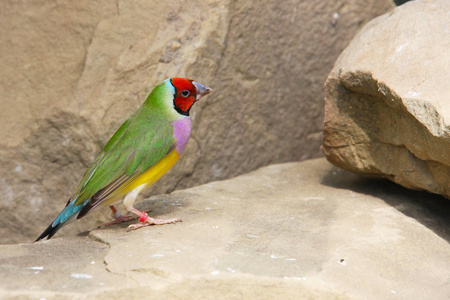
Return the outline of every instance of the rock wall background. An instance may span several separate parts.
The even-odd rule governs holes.
[[[273,2],[245,1],[104,1],[84,2],[14,1],[0,2],[0,63],[2,67],[0,81],[0,243],[33,241],[62,208],[96,153],[115,131],[141,104],[150,90],[160,81],[173,76],[189,77],[214,88],[215,92],[196,105],[193,111],[193,135],[185,156],[150,192],[163,193],[218,179],[229,178],[271,163],[300,160],[320,156],[323,106],[323,83],[338,55],[367,21],[393,8],[391,1],[283,1]],[[105,212],[95,214],[64,229],[63,234],[73,234],[105,221],[109,216]]]

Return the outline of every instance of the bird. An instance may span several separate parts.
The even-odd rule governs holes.
[[[181,219],[172,219],[164,220],[151,218],[146,212],[142,212],[133,207],[134,202],[141,191],[155,182],[167,172],[177,161],[185,149],[190,137],[192,124],[190,117],[191,107],[200,99],[214,90],[191,79],[175,77],[167,79],[155,87],[139,109],[127,120],[123,123],[95,158],[93,162],[84,174],[75,192],[69,199],[65,207],[56,218],[35,241],[52,238],[59,229],[71,222],[79,219],[97,208],[109,206],[114,216],[115,220],[104,225],[106,226],[139,218],[140,223],[128,226],[127,230],[133,230],[152,225],[160,225],[178,222]],[[121,202],[131,215],[122,215],[115,206]]]

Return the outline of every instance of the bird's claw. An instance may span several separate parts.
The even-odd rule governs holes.
[[[142,222],[143,223],[132,224],[127,227],[126,231],[136,230],[140,228],[152,225],[161,225],[170,224],[178,222],[182,222],[182,220],[178,218],[164,220],[162,219],[156,219],[149,217]]]
[[[137,217],[133,215],[122,215],[112,221],[101,225],[90,229],[91,230],[95,230],[107,227],[113,225],[125,222],[128,222],[137,219]]]

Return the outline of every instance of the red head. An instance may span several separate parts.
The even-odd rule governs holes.
[[[170,81],[175,88],[174,103],[174,107],[177,112],[183,115],[188,116],[191,108],[194,103],[202,97],[212,92],[212,89],[194,81],[190,79],[182,78],[171,78]]]

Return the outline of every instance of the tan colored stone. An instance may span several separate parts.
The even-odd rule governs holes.
[[[392,13],[381,16],[366,25],[339,58],[327,80],[326,91],[325,123],[323,149],[329,161],[341,167],[354,172],[387,178],[408,188],[424,190],[450,198],[450,83],[450,54],[450,20],[447,15],[450,10],[450,1],[433,1],[414,1],[397,8]]]
[[[68,228],[63,228],[52,240],[31,244],[0,246],[0,299],[124,299],[162,298],[171,299],[445,299],[450,297],[450,241],[448,212],[450,203],[440,196],[407,190],[388,181],[371,181],[332,166],[324,158],[302,162],[274,165],[229,180],[214,182],[193,188],[151,198],[140,203],[151,215],[165,218],[181,217],[183,222],[171,225],[148,227],[130,232],[125,231],[127,224],[118,225],[77,236],[62,236]]]
[[[163,79],[173,76],[188,76],[215,89],[215,93],[197,104],[193,111],[193,136],[183,157],[170,173],[154,186],[152,193],[161,193],[241,174],[270,163],[304,159],[320,155],[319,146],[321,142],[323,83],[336,58],[362,24],[393,7],[391,1],[296,1],[292,0],[260,2],[248,1],[194,1],[189,5],[182,1],[99,1],[77,2],[67,0],[55,2],[41,1],[1,1],[0,17],[2,21],[0,40],[2,70],[0,112],[0,206],[0,242],[5,243],[33,240],[60,211],[98,150],[143,101],[149,91]],[[74,233],[108,220],[107,212],[87,219],[86,225],[74,224],[65,232]]]

